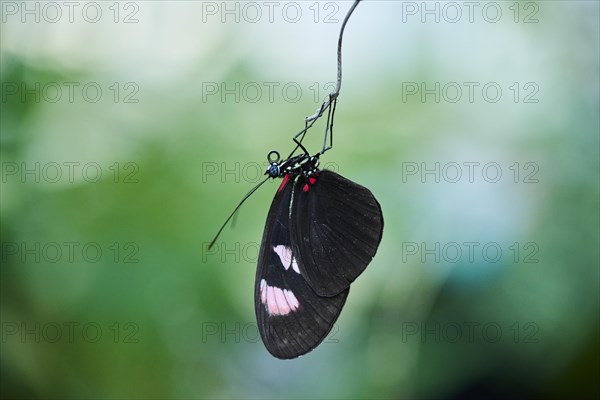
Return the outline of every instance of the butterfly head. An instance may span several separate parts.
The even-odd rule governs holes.
[[[280,154],[276,151],[272,151],[268,153],[267,159],[269,164],[264,174],[272,178],[275,178],[283,176],[290,173],[292,176],[303,175],[307,177],[312,176],[318,173],[319,158],[320,154],[316,154],[315,156],[310,156],[306,154],[302,154],[291,157],[281,162]]]
[[[265,172],[265,174],[272,178],[279,177],[281,175],[280,156],[278,152],[273,150],[267,154],[267,159],[269,163],[269,166]]]

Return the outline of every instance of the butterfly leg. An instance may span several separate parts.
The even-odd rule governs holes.
[[[333,127],[335,111],[337,103],[337,96],[330,95],[330,100],[329,104],[330,104],[328,112],[327,120],[323,142],[323,146],[322,151],[319,153],[322,154],[329,150],[333,147]],[[329,145],[327,145],[327,139],[329,135]]]

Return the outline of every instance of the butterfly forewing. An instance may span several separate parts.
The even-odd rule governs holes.
[[[349,287],[332,297],[320,297],[313,291],[304,278],[299,259],[292,248],[290,233],[291,198],[295,196],[293,177],[286,175],[274,198],[267,218],[260,251],[255,286],[255,309],[261,338],[269,352],[276,357],[283,359],[293,358],[306,353],[315,348],[328,334],[340,313],[349,292]]]
[[[291,239],[301,274],[315,292],[321,296],[333,296],[344,291],[362,273],[374,256],[381,240],[383,228],[383,219],[379,203],[368,189],[349,180],[332,171],[324,170],[311,177],[300,177],[296,180],[292,208]]]

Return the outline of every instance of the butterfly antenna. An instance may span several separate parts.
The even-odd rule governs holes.
[[[227,224],[246,200],[262,185],[271,177],[267,177],[256,186],[247,193],[226,220],[218,231],[214,238],[211,242],[208,247],[208,250],[210,250]]]

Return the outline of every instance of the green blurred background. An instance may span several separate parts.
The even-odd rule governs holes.
[[[267,184],[244,205],[233,228],[226,228],[211,252],[206,245],[237,202],[260,179],[268,150],[290,151],[291,137],[326,96],[336,75],[335,50],[340,23],[351,2],[234,2],[166,1],[54,3],[2,1],[1,56],[1,251],[1,393],[4,398],[520,398],[598,398],[599,316],[599,3],[594,1],[428,3],[364,0],[349,22],[344,44],[344,79],[336,116],[335,147],[321,162],[372,191],[381,204],[386,224],[378,254],[356,284],[332,333],[316,350],[293,361],[280,361],[269,355],[259,339],[254,318],[253,289],[257,254],[265,219],[277,182]],[[306,139],[311,151],[319,150],[321,124]]]

